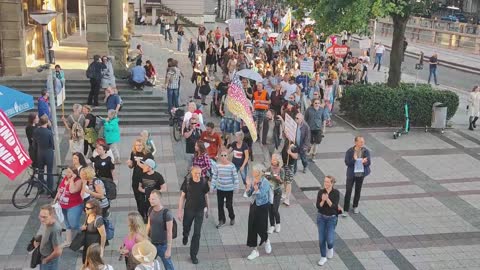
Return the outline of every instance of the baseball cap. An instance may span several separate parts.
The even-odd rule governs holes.
[[[154,160],[150,159],[148,159],[142,162],[141,163],[146,165],[153,169],[157,168],[156,167],[156,164]]]

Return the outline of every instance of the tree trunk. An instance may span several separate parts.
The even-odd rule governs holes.
[[[393,88],[400,86],[401,77],[401,73],[402,57],[404,50],[404,38],[406,26],[409,17],[404,17],[397,15],[392,16],[393,22],[393,35],[390,56],[390,63],[388,80],[387,85]]]

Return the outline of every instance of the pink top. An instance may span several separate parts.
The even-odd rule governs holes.
[[[131,252],[134,245],[136,244],[137,234],[135,234],[132,240],[131,238],[130,240],[129,235],[125,236],[123,243],[124,244],[124,248],[128,250],[130,252]]]

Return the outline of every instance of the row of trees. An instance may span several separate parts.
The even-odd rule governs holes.
[[[435,0],[286,0],[289,5],[296,8],[294,13],[297,18],[303,18],[307,12],[310,12],[310,17],[316,21],[315,27],[317,31],[329,34],[339,33],[344,30],[354,33],[363,33],[368,32],[368,26],[371,19],[380,18],[390,16],[393,21],[393,35],[390,56],[390,67],[387,85],[393,88],[400,86],[403,48],[403,43],[407,22],[411,16],[432,8],[434,4]]]

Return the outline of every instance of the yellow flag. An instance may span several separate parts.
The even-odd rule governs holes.
[[[282,19],[281,21],[283,26],[283,32],[289,32],[291,29],[292,18],[291,17],[291,11],[289,8],[286,14]]]

